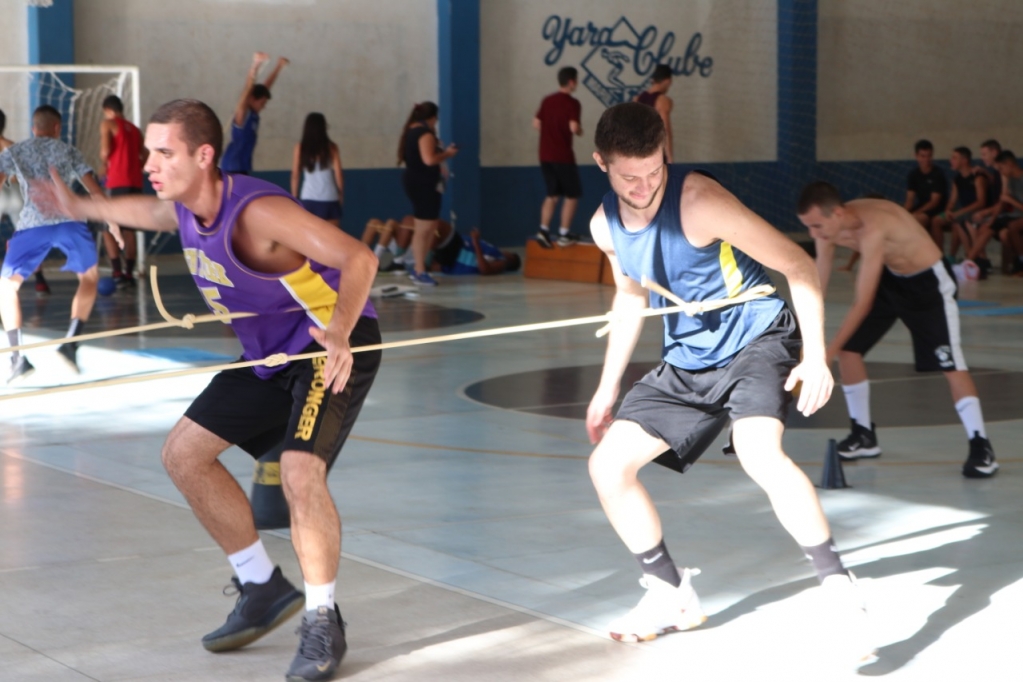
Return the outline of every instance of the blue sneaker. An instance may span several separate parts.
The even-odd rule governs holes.
[[[438,285],[437,281],[427,273],[419,273],[413,272],[409,274],[409,279],[419,286],[423,286],[434,287]]]

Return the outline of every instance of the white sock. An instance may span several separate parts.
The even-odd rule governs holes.
[[[540,226],[540,230],[544,232],[549,232],[549,227],[546,225],[541,224]]]
[[[842,386],[850,418],[862,426],[868,429],[872,429],[872,424],[870,410],[870,399],[869,380],[856,384]]]
[[[392,240],[386,248],[394,255],[399,255],[399,249],[398,245],[396,241]]]
[[[261,540],[257,540],[254,544],[238,552],[229,555],[228,559],[241,583],[252,583],[263,584],[268,582],[274,570],[274,565],[267,553]]]
[[[565,227],[563,226],[559,228],[559,233],[562,235],[566,235],[569,233],[570,229],[569,227]]]
[[[386,249],[378,243],[374,248],[374,255],[379,259],[383,254]]]
[[[304,586],[305,588],[306,610],[310,611],[314,611],[320,606],[325,606],[333,608],[335,601],[335,582],[333,581],[323,585],[312,585],[306,582]]]
[[[987,437],[979,398],[975,396],[968,396],[958,401],[955,405],[955,407],[966,430],[968,439],[972,439],[975,433],[980,435],[983,439]]]

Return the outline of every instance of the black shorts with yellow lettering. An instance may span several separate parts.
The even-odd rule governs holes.
[[[324,460],[330,468],[340,451],[352,428],[375,378],[381,359],[381,351],[354,353],[352,371],[344,390],[335,395],[325,388],[323,374],[326,357],[293,362],[267,379],[260,379],[250,367],[219,372],[188,409],[184,415],[212,433],[258,458],[283,442],[283,449],[309,452]],[[381,339],[377,319],[361,316],[350,336],[351,348],[380,343]],[[323,351],[322,347],[313,342],[303,352]]]

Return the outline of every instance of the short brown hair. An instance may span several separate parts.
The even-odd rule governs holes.
[[[214,150],[214,166],[218,165],[223,145],[223,132],[219,119],[211,108],[201,101],[193,99],[178,99],[166,103],[159,107],[149,119],[149,123],[166,124],[175,123],[181,125],[183,138],[187,145],[189,153],[194,153],[201,145],[209,144]]]
[[[801,193],[797,206],[797,215],[804,215],[816,207],[820,208],[823,213],[828,216],[834,208],[844,205],[840,193],[834,185],[824,181],[815,181],[805,186]]]
[[[659,113],[652,107],[636,102],[616,104],[604,111],[598,122],[594,138],[595,147],[605,162],[610,162],[612,158],[619,155],[628,158],[647,158],[663,148],[666,138],[666,129]]]

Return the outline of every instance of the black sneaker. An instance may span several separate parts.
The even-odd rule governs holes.
[[[978,280],[986,280],[992,271],[992,262],[987,258],[977,258],[973,260],[979,268]]]
[[[35,370],[34,366],[30,363],[24,355],[20,353],[15,353],[11,360],[11,367],[6,382],[7,386],[15,385],[33,374]]]
[[[567,247],[579,243],[580,239],[580,236],[569,232],[560,235],[557,241],[557,245],[561,247]]]
[[[75,374],[80,374],[80,369],[77,360],[77,342],[72,342],[59,345],[57,348],[58,355]]]
[[[387,266],[378,267],[378,272],[383,273],[388,273],[399,272],[404,273],[406,269],[405,263],[402,261],[393,260]]]
[[[536,234],[535,240],[544,248],[548,249],[553,248],[553,244],[551,240],[549,231],[545,230],[539,230]]]
[[[131,274],[123,274],[118,277],[114,277],[116,290],[131,290],[136,288],[136,280]]]
[[[988,478],[994,476],[1000,467],[995,460],[993,449],[988,439],[982,437],[976,431],[973,438],[969,442],[969,454],[962,470],[963,475],[968,478]]]
[[[345,634],[345,626],[336,603],[333,609],[322,605],[315,611],[307,611],[298,632],[300,639],[298,651],[286,674],[286,681],[291,682],[321,681],[331,679],[345,654],[347,649]]]
[[[224,625],[201,638],[204,648],[212,652],[222,652],[236,649],[255,641],[275,628],[300,610],[304,604],[304,595],[299,591],[282,575],[280,567],[275,567],[269,581],[265,584],[249,583],[242,584],[236,577],[232,577],[233,587],[239,595],[234,609],[229,615]],[[224,589],[224,595],[231,595],[232,585]]]
[[[876,458],[880,456],[881,452],[873,425],[868,429],[851,419],[851,434],[840,442],[837,447],[839,458],[844,461],[852,461],[865,458]]]

